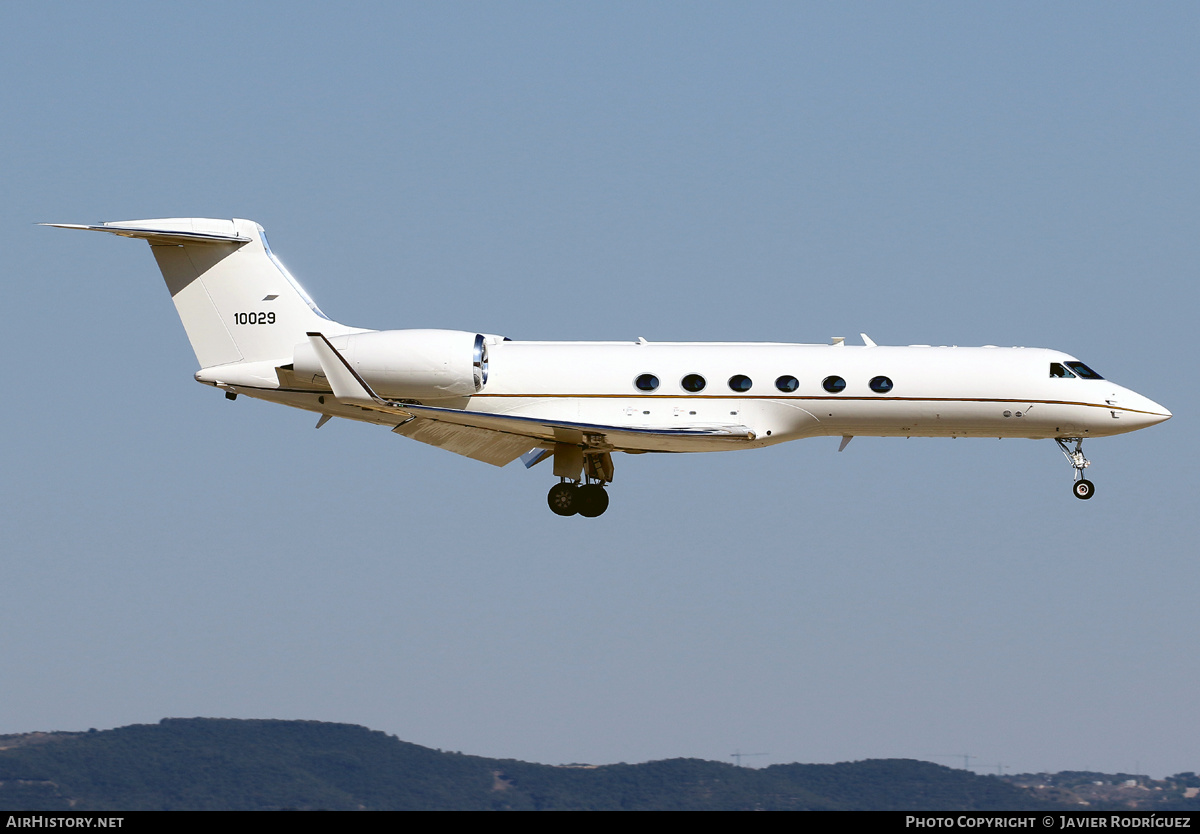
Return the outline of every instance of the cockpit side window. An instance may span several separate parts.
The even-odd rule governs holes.
[[[1073,371],[1080,377],[1084,379],[1101,380],[1104,378],[1082,362],[1074,361],[1065,363],[1067,367]]]
[[[1050,365],[1050,378],[1073,378],[1076,376],[1065,368],[1063,364],[1056,362],[1052,362]]]

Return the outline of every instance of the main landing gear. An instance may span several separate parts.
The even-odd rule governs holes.
[[[605,512],[609,504],[609,497],[604,486],[613,480],[613,465],[611,452],[569,443],[556,443],[553,451],[554,473],[561,481],[549,490],[547,501],[552,512],[560,516],[580,515],[589,518],[598,517]]]
[[[1090,466],[1090,462],[1084,456],[1082,450],[1082,438],[1077,437],[1073,438],[1055,438],[1057,444],[1075,471],[1075,481],[1072,488],[1073,495],[1078,498],[1084,500],[1090,499],[1094,495],[1095,487],[1091,481],[1083,477],[1083,470]],[[1067,443],[1074,440],[1075,447],[1073,451],[1069,450]]]
[[[547,498],[550,509],[556,514],[562,516],[580,515],[588,518],[597,517],[604,513],[609,504],[609,496],[602,483],[576,483],[564,480],[550,489]]]

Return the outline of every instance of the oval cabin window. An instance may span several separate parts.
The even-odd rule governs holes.
[[[825,390],[830,393],[839,393],[846,388],[846,381],[839,376],[831,376],[824,379],[822,385]]]

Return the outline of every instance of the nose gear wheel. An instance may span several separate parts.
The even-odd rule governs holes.
[[[1091,481],[1083,477],[1083,471],[1091,465],[1082,452],[1082,445],[1083,439],[1079,437],[1073,438],[1055,438],[1057,444],[1075,471],[1075,481],[1072,488],[1072,492],[1078,499],[1085,500],[1089,499],[1094,495],[1095,487]],[[1068,444],[1072,440],[1075,445],[1074,450],[1069,449]]]

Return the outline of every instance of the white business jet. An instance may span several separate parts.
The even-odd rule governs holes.
[[[250,220],[174,218],[85,225],[45,224],[143,239],[150,244],[200,366],[195,379],[223,390],[229,400],[240,394],[319,413],[318,429],[333,416],[380,424],[409,438],[500,467],[520,457],[528,468],[551,456],[556,484],[549,490],[548,505],[558,515],[600,516],[609,505],[605,486],[613,480],[613,452],[700,452],[756,448],[814,436],[841,437],[840,451],[855,436],[1053,438],[1074,470],[1073,494],[1086,500],[1094,494],[1082,448],[1084,438],[1129,432],[1170,419],[1170,412],[1144,396],[1110,382],[1070,355],[1041,348],[879,347],[864,334],[861,348],[836,337],[831,344],[631,342],[531,342],[472,332],[440,330],[369,330],[342,325],[327,318],[270,250],[263,228]]]

